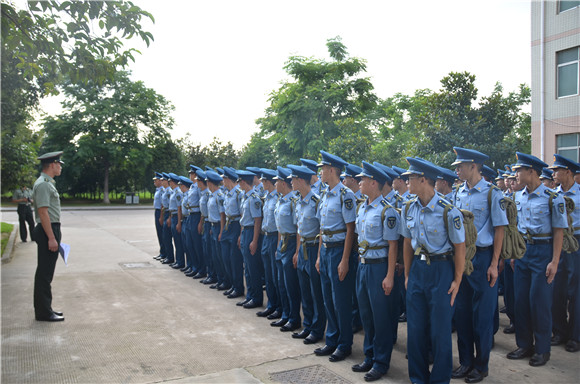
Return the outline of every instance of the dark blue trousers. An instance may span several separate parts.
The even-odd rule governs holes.
[[[193,264],[192,262],[193,260],[191,246],[191,235],[189,225],[189,215],[183,219],[182,224],[182,228],[181,233],[183,249],[185,254],[185,265],[191,268]]]
[[[407,322],[407,347],[409,376],[412,383],[449,383],[451,378],[452,364],[452,346],[451,327],[454,307],[450,304],[451,296],[447,293],[454,278],[454,265],[452,261],[432,261],[429,266],[425,261],[414,259],[408,278],[406,298]],[[430,338],[434,361],[431,373],[429,369],[429,346],[428,340]]]
[[[580,342],[580,250],[571,253],[562,252],[559,265],[558,272],[554,281],[554,286],[552,310],[553,328],[554,335],[561,335],[565,340],[570,339]]]
[[[275,259],[277,243],[277,232],[263,237],[261,252],[262,261],[264,268],[265,277],[266,295],[268,299],[267,309],[282,310],[279,298],[279,293],[277,281],[276,263]]]
[[[396,269],[394,276],[394,285],[391,294],[394,300],[394,310],[390,313],[392,317],[391,323],[393,340],[393,344],[396,344],[398,337],[398,321],[401,314],[405,312],[405,294],[404,279],[405,281],[404,272],[404,266],[400,264],[399,268],[403,269],[403,273],[399,275]]]
[[[175,246],[175,262],[181,267],[185,266],[185,257],[182,239],[181,233],[177,232],[176,226],[178,222],[178,217],[176,214],[171,216],[171,231],[173,239]],[[183,224],[181,229],[182,233],[184,229]]]
[[[296,251],[296,238],[294,237],[288,240],[287,248],[285,252],[280,252],[281,258],[283,277],[288,303],[288,321],[294,325],[301,326],[301,321],[300,308],[301,302],[300,287],[298,279],[297,271],[294,267],[292,259]],[[280,241],[279,250],[282,244],[282,241]]]
[[[552,328],[552,314],[551,309],[554,283],[548,285],[546,275],[546,268],[552,258],[553,244],[528,244],[523,258],[516,261],[515,278],[515,315],[517,320],[515,324],[517,346],[521,348],[530,348],[535,345],[535,352],[541,354],[550,352]]]
[[[198,212],[192,212],[189,217],[188,222],[189,244],[192,261],[191,266],[196,272],[206,273],[207,269],[206,261],[203,255],[203,251],[202,240],[201,236],[198,231],[198,226],[202,215]]]
[[[167,225],[167,221],[170,217],[170,213],[166,211],[164,215],[163,226],[163,233],[164,249],[165,253],[164,255],[165,259],[171,262],[175,262],[173,243],[172,238],[172,234],[171,225]]]
[[[244,228],[241,234],[241,239],[240,244],[244,262],[246,275],[247,297],[249,299],[260,305],[263,303],[263,294],[260,270],[261,258],[260,253],[261,247],[260,240],[255,254],[251,254],[250,249],[250,243],[252,242],[254,234],[254,227],[250,228]]]
[[[217,278],[217,283],[222,284],[227,286],[231,286],[231,283],[227,275],[225,270],[225,266],[223,262],[221,246],[222,242],[218,240],[220,231],[220,222],[211,224],[211,245],[212,257]]]
[[[336,347],[342,351],[351,351],[353,339],[352,326],[352,311],[353,307],[352,296],[353,288],[355,284],[355,274],[357,259],[354,253],[350,255],[349,262],[349,270],[342,282],[338,277],[338,266],[342,258],[343,251],[343,247],[328,248],[322,247],[320,254],[320,274],[322,290],[325,305],[327,321],[326,340],[326,345],[332,347]]]
[[[487,372],[494,331],[494,320],[497,308],[498,298],[498,282],[491,288],[487,279],[487,273],[492,257],[492,248],[483,251],[477,251],[472,261],[474,269],[470,276],[464,275],[459,291],[456,297],[455,314],[455,325],[457,332],[457,340],[460,364],[464,366],[476,368],[482,372]]]
[[[307,332],[311,332],[311,328],[314,316],[314,305],[311,288],[310,279],[308,271],[308,266],[309,262],[307,253],[305,261],[302,245],[300,246],[296,270],[300,289],[303,318],[303,327]]]
[[[164,250],[163,231],[163,225],[159,223],[159,221],[161,213],[161,209],[155,209],[155,225],[157,237],[159,245],[159,255],[163,256],[164,254]]]
[[[310,334],[317,339],[322,339],[326,328],[326,310],[324,304],[320,275],[316,269],[316,262],[318,254],[318,245],[314,245],[306,247],[308,258],[306,265],[306,271],[310,285],[310,293],[312,298],[313,314],[310,326],[309,325]]]
[[[243,257],[240,249],[238,246],[238,238],[240,237],[241,229],[239,221],[231,221],[227,229],[222,234],[222,257],[228,276],[235,291],[244,294],[244,284]]]
[[[515,324],[515,297],[514,274],[514,269],[512,269],[510,259],[505,260],[505,264],[503,272],[504,276],[504,303],[506,307],[506,314],[509,319],[511,324]]]
[[[392,321],[399,321],[391,314],[395,311],[396,305],[400,298],[398,292],[391,291],[390,295],[386,295],[382,287],[382,283],[388,272],[388,262],[374,264],[359,264],[356,279],[356,288],[360,314],[365,334],[363,347],[366,361],[373,364],[373,369],[386,374],[391,364],[390,363],[393,346],[392,327]]]
[[[203,223],[203,233],[201,237],[202,241],[202,252],[203,258],[207,267],[207,276],[211,278],[217,278],[217,277],[214,265],[214,260],[212,256],[211,247],[211,224],[208,220]]]

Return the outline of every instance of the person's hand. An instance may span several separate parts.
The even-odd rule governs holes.
[[[558,264],[552,261],[547,265],[546,270],[547,283],[550,284],[552,283],[554,279],[558,269]]]
[[[56,240],[57,239],[50,239],[48,242],[48,247],[51,252],[57,252],[59,248],[58,243]]]
[[[385,295],[390,295],[391,292],[394,286],[394,278],[392,275],[390,278],[388,274],[382,282],[382,287],[385,293]]]
[[[451,294],[451,298],[450,305],[453,306],[454,304],[455,299],[459,289],[460,283],[459,283],[455,280],[454,279],[448,291],[448,294]]]
[[[250,252],[252,256],[256,254],[257,249],[258,245],[257,241],[252,241],[249,246]]]
[[[339,281],[343,281],[345,278],[349,270],[349,268],[348,261],[344,261],[344,260],[340,262],[337,268],[338,273]]]
[[[490,283],[490,287],[493,287],[495,284],[497,280],[498,276],[498,269],[497,265],[492,265],[494,264],[490,265],[487,271],[487,279]]]
[[[179,233],[181,233],[181,223],[177,223],[176,227],[176,231]]]

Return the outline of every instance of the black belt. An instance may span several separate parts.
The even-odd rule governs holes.
[[[388,261],[388,259],[387,257],[375,258],[368,258],[360,257],[360,263],[363,264],[375,264],[384,263]]]
[[[482,252],[487,251],[491,249],[492,249],[493,246],[488,246],[486,247],[476,247],[476,251],[478,252]]]
[[[242,229],[252,229],[255,227],[252,225],[248,226],[242,226]]]
[[[526,240],[526,244],[528,245],[545,244],[550,244],[552,243],[552,239],[533,239],[530,241],[531,240]]]
[[[278,232],[276,231],[270,232],[262,231],[262,234],[266,236],[278,235]]]
[[[190,215],[201,215],[201,212],[199,211],[195,212],[190,212]]]
[[[452,260],[453,256],[453,252],[448,252],[443,254],[438,254],[430,255],[432,254],[421,253],[415,256],[416,259],[426,261],[427,259],[431,261],[447,261]]]
[[[324,249],[325,248],[334,248],[343,247],[344,245],[344,241],[340,241],[336,242],[323,242]]]
[[[215,222],[211,222],[209,223],[213,226],[219,226],[220,224],[220,222],[217,222],[213,223]]]

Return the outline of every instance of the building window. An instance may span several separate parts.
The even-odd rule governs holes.
[[[557,92],[558,98],[568,96],[578,95],[579,91],[579,64],[580,48],[577,47],[569,49],[563,51],[557,52]]]
[[[556,135],[557,143],[557,153],[571,160],[578,162],[580,161],[580,134],[572,134]]]
[[[575,8],[579,7],[580,5],[580,1],[559,1],[559,13]]]

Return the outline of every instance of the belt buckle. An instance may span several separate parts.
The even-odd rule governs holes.
[[[426,261],[427,259],[425,254],[420,254],[420,260],[422,261]]]
[[[360,258],[360,263],[362,264],[366,264],[366,259],[363,257]]]

